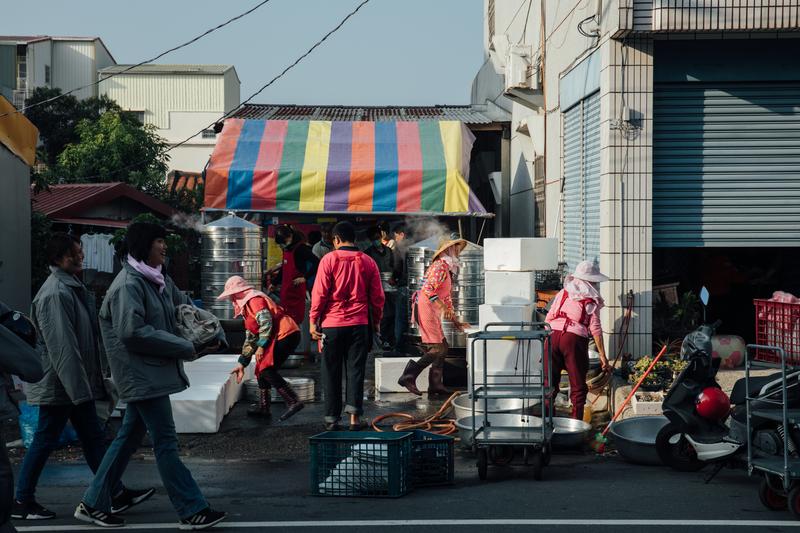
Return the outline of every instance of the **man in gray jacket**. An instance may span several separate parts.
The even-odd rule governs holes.
[[[39,356],[33,347],[36,339],[31,339],[31,344],[26,343],[23,339],[10,330],[6,326],[21,322],[27,322],[35,338],[35,330],[24,316],[14,313],[4,304],[0,301],[0,317],[3,321],[0,325],[0,533],[9,533],[17,531],[10,522],[11,509],[13,498],[13,475],[9,459],[7,455],[3,430],[3,422],[17,417],[19,413],[15,402],[11,395],[12,386],[10,377],[11,373],[28,382],[34,382],[40,380],[43,374]]]
[[[185,390],[189,385],[182,362],[198,356],[193,343],[179,336],[176,327],[176,307],[181,304],[191,304],[189,298],[180,292],[163,270],[167,250],[165,229],[158,224],[135,223],[128,227],[125,243],[127,253],[123,256],[123,269],[111,284],[100,310],[100,328],[113,379],[119,390],[120,400],[127,404],[126,413],[120,428],[74,515],[77,519],[105,527],[121,527],[125,522],[113,513],[113,488],[119,481],[132,455],[138,447],[146,431],[150,434],[160,475],[170,499],[180,518],[179,528],[190,530],[212,527],[226,518],[226,513],[212,510],[178,454],[178,443],[169,395]]]
[[[31,445],[26,454],[20,471],[12,517],[19,520],[39,520],[55,518],[56,514],[37,503],[34,497],[37,483],[51,452],[56,448],[67,421],[71,421],[81,441],[83,453],[87,463],[94,473],[105,455],[105,435],[95,410],[95,400],[105,397],[99,340],[99,333],[94,296],[77,277],[81,273],[83,261],[81,243],[76,237],[63,233],[55,233],[46,246],[51,273],[36,295],[32,305],[32,318],[41,338],[44,378],[29,388],[27,397],[30,404],[39,406],[38,426]],[[137,491],[125,488],[119,482],[114,491],[113,511],[119,513],[144,501],[154,494],[154,489]]]

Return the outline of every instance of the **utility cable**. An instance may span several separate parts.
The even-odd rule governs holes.
[[[239,106],[180,142],[171,146],[160,153],[161,156],[187,143],[204,131],[212,127],[221,120],[228,118],[238,110],[280,79],[307,57],[317,48],[336,32],[365,5],[371,0],[364,0],[343,18],[333,29],[328,32],[305,52],[278,74],[243,101]],[[140,161],[135,164],[127,165],[111,172],[112,174],[133,168],[147,161]],[[81,178],[82,181],[88,181],[102,176],[95,175]]]
[[[75,88],[48,99],[47,99],[24,108],[28,109],[40,106],[54,101],[84,89],[90,88],[112,78],[126,73],[136,68],[153,62],[168,54],[183,48],[224,27],[250,14],[271,1],[272,0],[263,0],[250,9],[208,30],[185,42],[167,50],[153,57],[130,66],[118,72],[110,74],[96,81],[84,86]],[[10,115],[23,112],[23,110],[16,110],[0,115],[0,118]]]

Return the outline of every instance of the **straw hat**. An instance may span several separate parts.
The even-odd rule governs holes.
[[[224,290],[217,298],[217,300],[222,300],[238,293],[247,291],[253,288],[240,276],[232,276],[225,282]]]
[[[607,276],[601,273],[598,265],[592,261],[583,261],[577,265],[573,274],[571,275],[575,278],[590,282],[602,282],[610,280]]]
[[[453,240],[444,240],[434,254],[432,260],[436,260],[440,255],[450,248],[454,246],[460,246],[459,253],[468,245],[468,241],[464,239],[455,239]]]

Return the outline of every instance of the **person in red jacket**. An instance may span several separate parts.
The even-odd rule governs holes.
[[[300,341],[300,332],[297,323],[278,305],[265,294],[254,289],[240,276],[232,276],[226,282],[224,292],[218,296],[218,300],[229,299],[234,307],[234,316],[243,316],[245,322],[246,336],[241,355],[236,366],[231,373],[235,375],[238,383],[242,381],[245,369],[255,355],[256,363],[255,373],[259,384],[260,400],[247,414],[270,418],[271,387],[273,386],[286,403],[287,410],[278,419],[284,421],[302,409],[304,405],[295,392],[278,371]]]
[[[378,268],[375,262],[355,246],[355,228],[348,222],[340,222],[333,229],[333,243],[336,250],[322,257],[312,292],[312,301],[309,319],[311,337],[322,342],[322,380],[325,399],[325,426],[327,430],[341,429],[340,422],[342,407],[342,379],[343,367],[347,370],[346,403],[345,411],[350,415],[350,431],[356,431],[364,428],[365,424],[361,418],[363,411],[363,389],[367,358],[372,342],[372,336],[379,328],[385,299]]]

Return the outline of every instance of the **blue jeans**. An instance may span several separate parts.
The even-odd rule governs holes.
[[[112,487],[119,481],[127,466],[131,456],[136,451],[146,432],[149,432],[153,442],[153,449],[160,476],[173,506],[181,519],[187,518],[209,506],[189,471],[179,458],[177,436],[169,396],[128,403],[123,422],[114,440],[111,444],[91,484],[84,495],[83,502],[93,508],[110,513]]]
[[[409,300],[409,290],[407,286],[397,287],[395,303],[395,325],[394,329],[395,341],[395,348],[399,349],[403,342],[403,337],[407,330],[409,318],[408,316]]]
[[[84,456],[87,464],[93,472],[97,472],[106,450],[105,443],[105,434],[96,413],[94,400],[77,405],[43,405],[39,407],[39,415],[37,429],[30,447],[25,455],[21,468],[16,493],[16,499],[21,502],[31,502],[35,500],[35,491],[40,476],[52,451],[56,449],[61,435],[68,420],[71,422],[81,442]],[[122,491],[122,484],[118,481],[113,487],[114,495]]]

